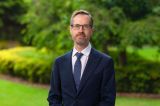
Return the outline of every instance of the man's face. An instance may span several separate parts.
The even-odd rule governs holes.
[[[81,14],[76,15],[73,19],[72,24],[72,26],[70,28],[70,30],[71,36],[74,42],[74,44],[81,45],[85,46],[88,45],[90,39],[92,35],[93,31],[92,27],[90,25],[90,17],[87,15]]]

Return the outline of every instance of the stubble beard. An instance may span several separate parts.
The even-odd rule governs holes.
[[[76,35],[77,38],[75,40],[75,44],[78,46],[83,46],[81,47],[87,46],[89,42],[86,38],[86,35],[84,33],[80,33]],[[79,36],[83,36],[83,38],[78,38]]]

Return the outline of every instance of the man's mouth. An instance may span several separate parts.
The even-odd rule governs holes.
[[[85,36],[85,34],[78,34],[77,37],[84,38]]]
[[[86,37],[84,35],[80,35],[76,37],[79,37],[77,38],[83,39]]]

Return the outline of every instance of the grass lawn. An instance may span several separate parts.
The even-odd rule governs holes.
[[[48,106],[47,99],[46,101],[47,97],[48,89],[43,88],[33,87],[30,85],[23,84],[12,82],[5,80],[0,79],[0,106]]]
[[[46,100],[48,93],[48,89],[44,88],[42,88],[34,87],[30,85],[22,84],[14,82],[11,82],[7,80],[4,80],[0,79],[0,106],[48,106],[47,100]],[[116,106],[160,106],[160,100],[156,99],[147,99],[137,98],[121,97],[117,97],[116,104]]]
[[[143,98],[139,98],[125,97],[117,97],[116,104],[116,106],[160,106],[160,99],[148,99],[150,98],[147,99]]]

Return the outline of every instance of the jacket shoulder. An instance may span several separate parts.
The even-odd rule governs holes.
[[[55,59],[55,62],[60,62],[66,60],[66,59],[71,57],[72,51],[70,51],[60,56]]]
[[[109,55],[105,53],[103,53],[95,49],[93,49],[93,52],[96,52],[94,53],[104,59],[110,60],[111,59],[112,61],[112,57]]]

